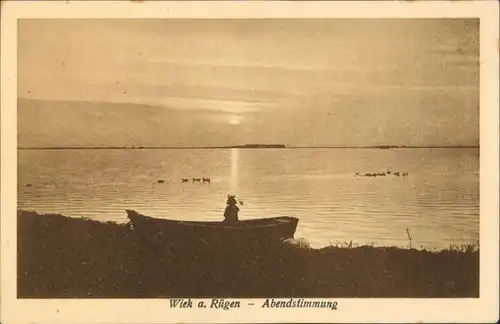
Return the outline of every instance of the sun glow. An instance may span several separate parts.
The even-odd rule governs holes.
[[[241,117],[237,115],[231,115],[228,122],[229,122],[229,124],[233,125],[237,125],[241,123]]]

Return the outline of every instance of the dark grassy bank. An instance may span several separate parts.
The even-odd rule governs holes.
[[[124,225],[71,218],[58,215],[41,215],[31,212],[18,212],[18,298],[128,298],[181,296],[198,297],[417,297],[477,297],[479,293],[479,251],[457,249],[435,252],[394,248],[360,247],[329,247],[317,250],[296,248],[290,245],[280,245],[263,249],[252,247],[233,247],[225,249],[209,249],[176,253],[172,251],[149,251],[137,243],[132,229]]]

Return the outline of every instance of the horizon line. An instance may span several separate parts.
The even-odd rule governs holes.
[[[133,147],[121,146],[107,146],[85,147],[76,147],[72,146],[60,147],[16,147],[20,150],[49,150],[82,149],[229,149],[233,148],[252,149],[268,149],[272,148],[283,149],[319,149],[323,148],[338,149],[385,149],[408,148],[479,148],[479,145],[403,145],[399,146],[393,145],[356,146],[290,146],[271,144],[263,144],[261,145],[242,145],[220,146],[191,146],[193,147],[185,146],[138,146]]]

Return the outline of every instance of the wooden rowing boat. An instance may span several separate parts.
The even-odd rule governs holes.
[[[234,245],[264,243],[276,242],[285,239],[293,238],[298,223],[298,219],[293,217],[278,217],[247,220],[242,220],[235,224],[227,224],[219,222],[183,221],[168,219],[155,218],[139,214],[138,212],[131,210],[126,210],[129,219],[135,232],[143,243],[158,245],[186,245],[207,244],[211,245],[218,244],[230,244]]]

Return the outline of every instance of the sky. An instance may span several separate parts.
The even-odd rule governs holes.
[[[479,21],[475,19],[118,19],[89,20],[42,19],[18,21],[18,143],[19,147],[192,146],[215,146],[254,143],[277,143],[295,146],[441,145],[479,145]]]

